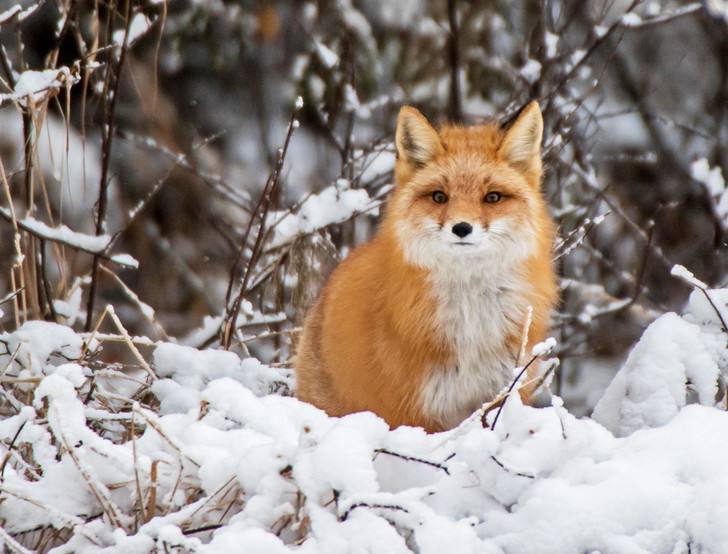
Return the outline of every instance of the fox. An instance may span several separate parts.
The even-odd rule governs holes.
[[[454,428],[511,383],[523,354],[545,338],[558,294],[552,253],[556,229],[541,191],[543,118],[538,103],[533,100],[505,130],[495,122],[469,126],[445,124],[436,129],[419,110],[402,105],[396,122],[394,184],[373,239],[353,250],[332,273],[306,317],[295,356],[296,396],[335,417],[368,410],[383,418],[392,429],[402,425],[423,427],[429,433]],[[535,377],[529,366],[528,378]]]

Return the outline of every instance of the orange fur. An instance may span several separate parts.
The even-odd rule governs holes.
[[[545,338],[550,312],[558,299],[551,255],[555,229],[539,190],[541,175],[540,146],[542,126],[539,106],[532,102],[509,130],[503,131],[494,124],[466,127],[446,125],[436,132],[415,108],[403,107],[398,120],[396,186],[388,202],[386,214],[374,239],[352,252],[333,273],[306,320],[296,359],[298,397],[336,416],[371,409],[394,427],[405,424],[422,426],[433,432],[456,425],[462,417],[490,398],[477,396],[460,402],[457,392],[468,385],[459,376],[481,383],[491,382],[477,371],[488,371],[496,359],[517,366],[524,324],[529,305],[534,313],[528,337],[529,347]],[[460,221],[474,224],[483,240],[474,246],[452,243],[451,226]],[[504,306],[504,313],[481,313],[468,308],[468,290],[480,294],[493,296],[482,305]],[[485,194],[496,191],[503,195],[499,202],[484,202]],[[498,362],[496,385],[503,382],[504,362]],[[446,203],[434,202],[434,190],[447,194]],[[472,328],[494,331],[472,338]]]

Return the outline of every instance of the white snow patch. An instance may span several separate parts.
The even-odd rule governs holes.
[[[728,192],[722,170],[719,166],[711,168],[706,158],[701,158],[691,163],[691,174],[692,178],[701,183],[706,189],[712,201],[717,216],[728,225]]]
[[[544,35],[544,39],[546,50],[546,54],[547,58],[552,58],[556,57],[558,50],[559,36],[553,33],[546,31]]]
[[[97,235],[90,235],[74,231],[62,224],[56,227],[52,227],[42,222],[31,217],[27,217],[19,221],[34,233],[46,239],[59,241],[86,251],[96,253],[103,253],[109,245],[111,237],[105,234]]]
[[[339,63],[339,58],[337,54],[322,42],[314,39],[314,43],[319,60],[321,61],[326,68],[331,69]]]
[[[22,72],[17,79],[13,93],[0,95],[0,101],[5,100],[13,100],[18,102],[21,106],[26,107],[29,98],[32,104],[37,104],[46,99],[63,87],[76,83],[80,78],[73,75],[68,67],[63,66],[55,69],[48,69],[39,71],[33,70],[27,70]]]
[[[637,14],[633,12],[624,14],[621,18],[620,23],[625,27],[630,27],[639,26],[642,22],[641,17]]]
[[[705,0],[705,6],[706,10],[712,15],[716,17],[721,17],[728,23],[728,0]]]
[[[20,4],[16,4],[5,11],[0,12],[0,25],[11,19],[23,10]]]
[[[291,241],[301,234],[308,234],[331,225],[343,222],[357,214],[368,212],[376,214],[375,210],[380,203],[370,197],[367,191],[363,189],[351,189],[348,181],[339,178],[337,183],[326,188],[318,194],[313,194],[307,198],[295,213],[287,212],[276,212],[269,214],[268,227],[274,227],[274,235],[268,244],[270,248],[276,248]]]
[[[126,34],[127,46],[133,44],[147,32],[153,23],[148,17],[141,13],[138,13],[133,16],[128,28],[128,36],[126,28],[117,29],[113,34],[112,41],[118,47],[123,46],[125,37]]]
[[[530,83],[534,83],[540,78],[542,66],[538,61],[533,59],[529,59],[521,68],[520,71],[521,75]]]
[[[688,403],[688,382],[697,395],[697,402],[712,407],[716,402],[721,371],[726,369],[722,361],[725,356],[725,338],[714,332],[707,332],[697,325],[673,313],[669,313],[660,317],[648,327],[594,410],[593,418],[619,436],[625,436],[643,428],[665,425]]]

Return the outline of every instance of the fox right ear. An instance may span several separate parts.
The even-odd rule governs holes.
[[[537,102],[532,101],[524,109],[510,128],[506,131],[505,136],[499,150],[499,154],[506,162],[519,169],[526,172],[540,175],[541,169],[541,154],[540,149],[543,132],[543,121],[541,111]]]
[[[439,135],[426,118],[416,108],[409,106],[403,106],[400,110],[397,123],[395,142],[399,158],[416,168],[421,168],[444,151]]]

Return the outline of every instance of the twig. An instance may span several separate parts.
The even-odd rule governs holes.
[[[401,454],[387,449],[381,448],[374,450],[375,454],[375,460],[378,454],[384,454],[395,457],[399,458],[406,461],[411,461],[434,467],[443,471],[448,475],[450,474],[448,468],[444,464],[427,460],[412,456]]]
[[[349,516],[355,509],[363,507],[373,509],[381,509],[397,511],[408,513],[410,511],[401,506],[397,505],[393,505],[377,503],[358,502],[353,504],[349,506],[345,512],[339,517],[339,521],[343,522],[347,520]]]
[[[495,429],[498,420],[503,408],[505,404],[505,400],[510,394],[523,375],[525,374],[528,369],[539,357],[534,355],[528,362],[521,370],[513,380],[507,390],[505,395],[504,402],[500,404],[496,413],[491,429]],[[485,422],[485,413],[483,416],[483,422]]]
[[[550,108],[552,100],[571,79],[576,73],[598,48],[610,38],[612,34],[622,26],[622,17],[631,13],[639,4],[641,0],[633,0],[630,5],[621,17],[616,20],[606,31],[603,35],[597,37],[583,54],[571,68],[565,73],[556,86],[551,89],[548,94],[549,101],[546,110]]]
[[[577,228],[573,230],[565,237],[557,243],[554,249],[554,254],[553,261],[555,262],[571,253],[576,247],[580,246],[594,228],[603,222],[606,216],[612,213],[608,211],[593,218],[587,218]]]
[[[225,497],[229,489],[239,488],[239,484],[237,481],[237,476],[233,475],[224,483],[220,486],[210,495],[202,502],[201,502],[191,514],[189,514],[188,519],[192,519],[201,510],[217,496],[224,492],[221,497]]]
[[[625,28],[638,30],[670,22],[682,17],[695,13],[703,9],[703,2],[693,2],[686,5],[650,18],[643,19],[638,22],[629,22],[621,21],[621,23]]]
[[[655,220],[650,220],[648,223],[648,238],[645,244],[644,252],[641,258],[641,263],[638,272],[633,296],[629,301],[622,309],[627,309],[636,303],[643,291],[643,283],[650,255],[652,242],[654,234],[655,224]]]
[[[144,520],[146,522],[150,521],[155,516],[156,510],[158,483],[158,467],[160,460],[154,460],[151,465],[150,478],[149,495],[146,504],[147,508],[146,509]]]
[[[628,215],[616,201],[609,197],[606,193],[599,185],[595,176],[581,168],[577,163],[570,167],[575,174],[579,176],[584,184],[602,198],[615,214],[620,217],[640,240],[644,244],[649,242],[647,233]],[[675,264],[670,261],[659,246],[653,244],[651,248],[654,255],[664,264],[669,268],[673,267]]]
[[[114,134],[116,105],[122,74],[122,70],[126,56],[131,22],[132,0],[126,0],[124,36],[120,50],[119,59],[114,71],[111,61],[108,66],[103,93],[105,118],[104,119],[102,149],[102,163],[97,210],[96,226],[95,230],[97,235],[103,234],[106,224],[106,215],[108,199],[108,176],[111,158],[111,150]],[[90,330],[93,316],[95,300],[98,285],[100,256],[96,255],[93,260],[91,274],[91,284],[89,289],[86,310],[85,332]],[[112,7],[109,16],[109,26],[115,12]],[[113,79],[113,86],[109,85]],[[114,51],[110,53],[112,57]]]
[[[123,266],[130,267],[135,267],[135,264],[130,264],[127,260],[114,255],[110,255],[104,251],[95,250],[48,232],[44,232],[42,228],[33,227],[21,220],[16,219],[12,211],[7,208],[0,207],[0,218],[12,224],[17,226],[17,228],[22,230],[42,241],[48,241],[64,245],[76,250],[90,254],[97,258]]]
[[[450,68],[450,87],[449,116],[451,121],[460,123],[463,119],[462,106],[462,100],[460,88],[460,63],[459,40],[459,28],[457,18],[457,0],[447,0],[448,19],[450,30],[448,38],[448,53]]]
[[[213,525],[208,525],[191,529],[182,530],[183,535],[187,535],[199,533],[216,530],[222,528],[224,524],[211,524]]]
[[[20,434],[25,426],[28,422],[28,419],[21,424],[11,440],[10,444],[8,445],[7,450],[6,456],[2,463],[2,466],[0,466],[0,483],[4,482],[4,472],[7,464],[10,458],[10,455]]]
[[[15,540],[4,528],[0,527],[0,538],[4,546],[15,552],[19,554],[34,554],[35,551],[28,550]]]
[[[123,524],[127,519],[125,515],[116,505],[111,498],[110,492],[106,486],[97,479],[93,477],[89,468],[79,459],[74,450],[63,433],[59,432],[56,436],[62,443],[74,464],[77,468],[86,482],[89,488],[103,510],[109,518],[111,524],[117,528],[124,528]]]
[[[140,407],[138,405],[134,405],[132,410],[144,419],[150,427],[151,427],[176,451],[179,457],[183,456],[192,464],[199,468],[199,463],[198,463],[187,455],[183,453],[182,447],[164,431],[162,429],[156,418],[156,414],[152,412],[148,414]]]
[[[266,233],[266,221],[271,202],[277,190],[281,172],[294,130],[298,126],[296,117],[303,105],[302,101],[299,96],[296,102],[290,118],[283,146],[278,152],[275,167],[266,184],[250,219],[237,256],[232,267],[226,295],[226,310],[221,327],[221,344],[225,349],[229,349],[237,324],[237,320],[243,299],[247,291],[249,280],[262,252],[263,240]],[[240,283],[238,294],[230,308],[229,304],[232,288],[237,275],[239,263],[247,246],[247,241],[257,216],[259,220],[259,226],[255,242],[243,276]]]
[[[112,305],[107,305],[106,310],[105,310],[109,315],[124,339],[125,342],[134,356],[150,377],[152,381],[158,380],[158,378],[141,354],[134,343],[131,337],[117,316]]]
[[[537,477],[532,474],[528,474],[516,471],[511,469],[506,466],[493,455],[489,458],[494,461],[499,467],[503,469],[507,472],[514,475],[531,479],[535,479]]]
[[[225,180],[221,176],[207,172],[193,165],[185,154],[172,151],[168,148],[159,144],[152,138],[139,136],[129,132],[118,130],[117,135],[123,139],[161,154],[173,162],[176,166],[188,171],[197,177],[214,191],[233,203],[237,207],[248,213],[252,213],[249,205],[250,199],[247,194],[243,194]],[[203,140],[201,146],[217,138],[219,133]],[[196,145],[195,149],[200,147]]]
[[[127,286],[119,276],[101,264],[100,269],[108,275],[118,284],[122,291],[127,297],[137,308],[141,314],[152,326],[162,340],[169,340],[169,337],[164,329],[156,318],[154,310],[140,299],[138,295]]]
[[[18,289],[20,290],[13,291],[9,293],[4,297],[0,299],[0,305],[2,305],[10,301],[15,299],[22,291],[22,289]]]
[[[46,258],[45,250],[46,248],[45,240],[40,240],[39,243],[40,269],[40,276],[49,313],[53,322],[57,322],[58,318],[57,314],[55,310],[53,297],[50,286],[49,280],[47,275]]]
[[[134,469],[135,490],[139,507],[139,517],[141,517],[142,521],[146,521],[143,498],[139,474],[137,449],[136,432],[135,417],[136,413],[132,410],[130,425],[130,431],[132,446],[132,453]]]
[[[708,285],[697,278],[688,270],[684,267],[678,264],[676,264],[671,271],[671,275],[679,279],[685,283],[701,291],[709,303],[716,314],[722,326],[722,331],[728,334],[728,324],[722,310],[720,310],[711,297],[708,290]]]

